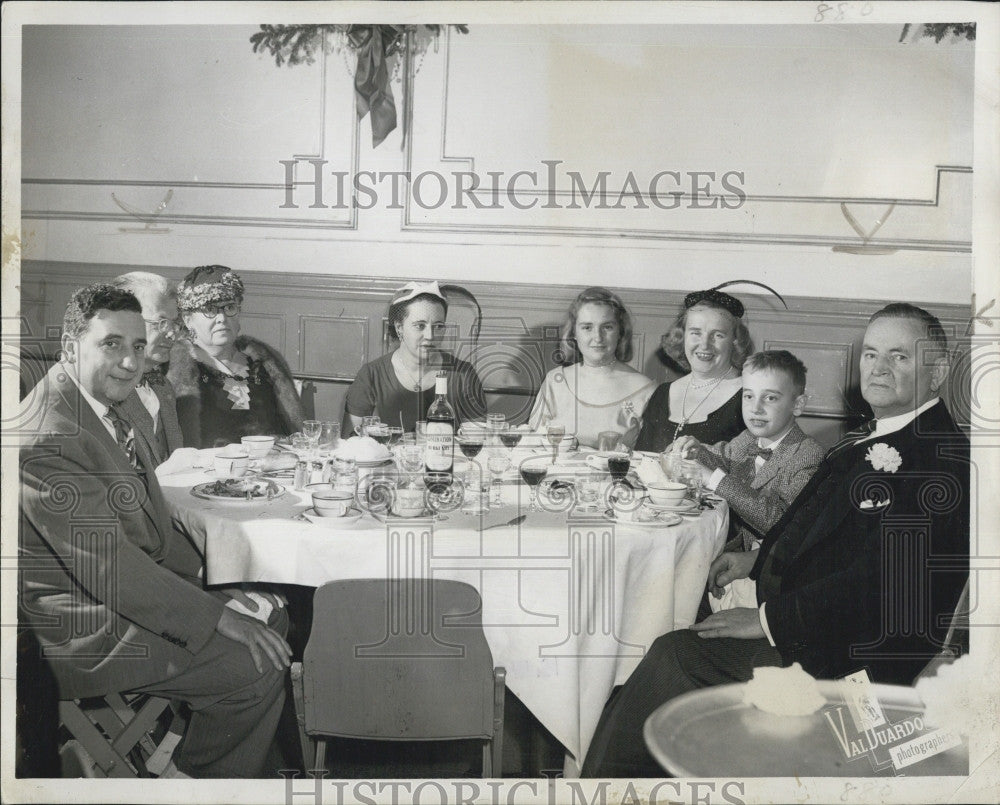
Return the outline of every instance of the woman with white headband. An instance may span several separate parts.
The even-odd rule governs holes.
[[[485,398],[479,377],[471,365],[438,348],[445,326],[448,302],[437,282],[423,283],[409,282],[393,295],[387,314],[389,336],[398,343],[397,349],[363,365],[347,393],[343,427],[346,434],[360,425],[363,417],[377,414],[384,423],[401,424],[405,431],[415,431],[416,422],[424,419],[433,399],[436,376],[442,371],[448,375],[448,398],[459,421],[484,417],[486,410]]]

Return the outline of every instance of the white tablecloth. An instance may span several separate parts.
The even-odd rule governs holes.
[[[194,497],[189,489],[209,477],[192,471],[160,479],[175,521],[205,548],[208,583],[267,582],[317,586],[335,579],[378,577],[438,577],[466,581],[478,589],[482,597],[484,630],[496,665],[506,667],[508,686],[579,762],[583,758],[611,688],[626,681],[653,640],[660,634],[692,624],[706,583],[708,567],[723,545],[729,519],[725,503],[677,526],[653,528],[618,523],[601,516],[575,517],[553,512],[531,513],[519,527],[497,528],[480,533],[477,526],[506,522],[527,506],[527,488],[516,484],[504,489],[510,503],[479,518],[455,512],[442,522],[389,520],[385,525],[368,515],[334,530],[293,518],[309,506],[307,495],[290,491],[269,503],[215,502]],[[516,509],[513,497],[519,497],[524,505]]]

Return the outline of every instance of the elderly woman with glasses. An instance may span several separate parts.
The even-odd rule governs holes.
[[[303,416],[302,406],[287,363],[279,353],[259,340],[240,334],[240,312],[245,288],[238,274],[225,266],[212,265],[195,268],[178,285],[177,304],[188,333],[173,350],[168,377],[176,389],[178,414],[186,446],[202,448],[237,442],[246,435],[285,436],[301,428]]]

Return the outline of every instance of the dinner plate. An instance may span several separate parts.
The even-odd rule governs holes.
[[[195,485],[190,491],[193,496],[208,500],[229,503],[239,503],[243,504],[264,503],[279,497],[285,494],[285,489],[272,481],[267,481],[272,491],[270,499],[265,495],[258,495],[248,499],[244,496],[239,496],[219,494],[212,491],[218,481],[211,481]]]
[[[643,505],[653,511],[669,513],[688,513],[698,509],[698,503],[690,499],[685,499],[682,503],[675,505],[669,505],[655,504],[648,500]]]
[[[620,517],[615,514],[613,510],[609,509],[605,511],[605,517],[622,525],[633,526],[643,528],[667,528],[675,526],[684,520],[680,515],[669,512],[649,512],[652,516],[650,520],[640,519],[631,519],[631,513],[627,513],[624,517]]]
[[[336,528],[343,525],[356,523],[362,516],[363,512],[359,509],[353,508],[344,516],[340,517],[324,517],[318,514],[312,506],[302,512],[302,516],[313,524],[329,528]]]

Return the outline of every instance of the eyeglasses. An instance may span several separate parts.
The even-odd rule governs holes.
[[[197,310],[209,318],[213,318],[221,312],[227,317],[231,317],[240,314],[241,308],[238,303],[233,302],[222,305],[205,305]]]
[[[173,320],[164,318],[154,320],[143,318],[143,319],[147,324],[154,325],[157,331],[161,334],[167,334],[176,333],[180,328],[180,322],[176,319]]]

